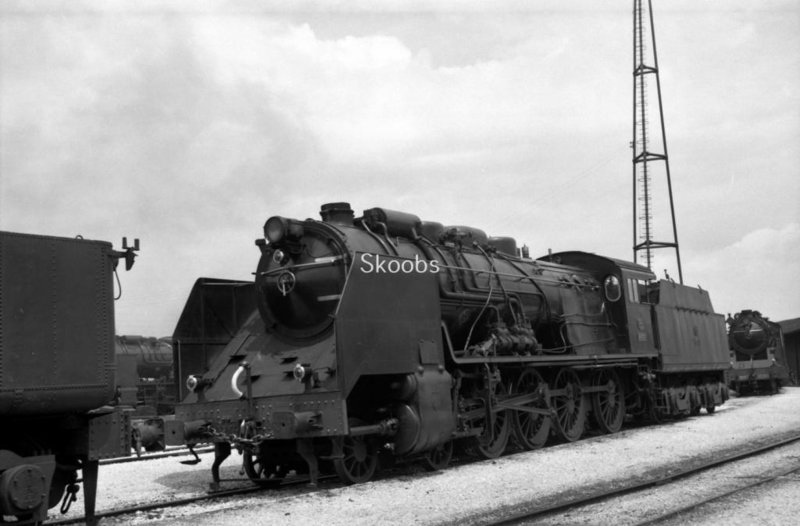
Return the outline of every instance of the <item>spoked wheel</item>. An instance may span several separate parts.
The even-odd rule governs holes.
[[[511,412],[511,423],[515,438],[522,448],[532,450],[540,448],[546,443],[552,425],[550,416],[521,410]],[[512,391],[513,396],[528,394],[535,394],[540,397],[528,406],[540,409],[547,409],[547,403],[544,397],[546,384],[540,374],[533,369],[526,369],[520,376],[514,384]]]
[[[288,473],[288,468],[274,462],[268,461],[256,454],[245,450],[243,453],[243,468],[245,473],[252,482],[262,485],[279,485],[282,480]]]
[[[592,381],[593,387],[605,388],[603,390],[592,393],[592,408],[595,419],[600,429],[605,433],[616,433],[621,429],[626,412],[624,392],[618,375],[614,370],[599,370],[593,377]]]
[[[481,435],[474,438],[474,447],[469,448],[469,452],[473,455],[488,459],[493,459],[499,457],[504,451],[506,447],[510,436],[511,428],[509,415],[507,410],[493,411],[500,397],[504,396],[508,392],[502,382],[495,382],[494,394],[490,397],[491,401],[491,409],[486,410],[487,415],[484,419],[483,431]],[[492,410],[493,416],[491,420],[488,419],[490,410]]]
[[[448,441],[427,452],[423,460],[423,464],[428,471],[435,471],[443,469],[450,463],[453,453],[453,440],[448,440]]]
[[[333,460],[334,467],[337,474],[342,481],[347,484],[357,484],[369,481],[374,475],[377,469],[378,458],[376,449],[368,440],[365,436],[346,436],[339,437],[333,440],[341,440],[342,457]]]
[[[584,431],[587,412],[587,404],[582,392],[580,380],[576,372],[568,368],[564,368],[559,371],[553,384],[553,390],[562,392],[552,395],[551,400],[556,416],[556,430],[563,439],[570,442],[578,440]]]

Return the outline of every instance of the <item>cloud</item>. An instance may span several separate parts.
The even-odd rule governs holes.
[[[687,260],[685,274],[691,278],[686,284],[698,283],[710,292],[714,306],[718,312],[731,313],[746,309],[758,310],[775,321],[796,317],[800,311],[800,283],[797,279],[797,263],[800,259],[800,223],[790,223],[780,228],[762,228],[747,233],[739,240],[725,247],[703,254],[698,254]]]
[[[536,254],[575,248],[630,259],[630,19],[628,9],[582,2],[508,3],[497,9],[481,2],[433,7],[426,2],[380,10],[364,2],[355,7],[262,3],[175,2],[50,4],[46,9],[4,3],[0,67],[0,228],[116,241],[123,235],[142,237],[142,255],[132,273],[122,276],[125,290],[118,317],[121,332],[169,333],[191,284],[200,275],[248,279],[258,256],[252,243],[268,216],[315,217],[322,202],[350,201],[356,211],[375,206],[405,210],[429,220],[472,225],[495,235],[512,235]],[[778,110],[796,106],[796,62],[785,52],[798,37],[759,11],[730,18],[683,4],[665,9],[658,26],[661,67],[676,81],[663,83],[683,257],[715,258],[748,231],[798,223],[797,208],[784,204],[799,191],[795,177],[787,177],[798,164],[798,115]],[[781,275],[784,260],[765,259],[764,276]],[[713,20],[716,41],[705,31],[681,31],[685,24],[702,29]],[[769,83],[780,70],[782,82],[771,91]],[[716,259],[701,277],[714,278]],[[724,80],[735,71],[737,83]],[[762,38],[774,26],[776,35]]]

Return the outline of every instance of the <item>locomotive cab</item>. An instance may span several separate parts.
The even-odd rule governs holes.
[[[615,340],[618,352],[641,354],[653,354],[657,352],[651,316],[651,305],[658,302],[658,287],[653,285],[656,276],[647,268],[633,263],[583,252],[564,252],[550,255],[540,259],[551,259],[563,264],[575,266],[588,270],[603,287],[603,307],[609,314],[615,333]]]

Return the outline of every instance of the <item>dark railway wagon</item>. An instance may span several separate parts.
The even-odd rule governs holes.
[[[130,450],[127,414],[120,409],[106,405],[115,397],[114,304],[112,276],[120,258],[126,258],[129,267],[133,260],[133,249],[117,253],[108,242],[0,232],[0,514],[4,520],[16,520],[18,524],[37,523],[45,519],[48,510],[62,502],[62,508],[68,508],[78,490],[78,471],[82,472],[86,514],[91,519],[94,513],[98,468],[100,458],[127,455]]]
[[[323,205],[321,221],[272,217],[265,223],[253,291],[257,308],[209,359],[190,370],[183,366],[189,392],[175,410],[185,440],[215,443],[214,484],[219,483],[218,468],[234,447],[243,452],[244,469],[253,480],[283,478],[289,471],[308,472],[313,481],[321,471],[334,471],[348,484],[368,480],[376,470],[379,454],[398,460],[420,460],[433,469],[448,464],[455,442],[479,457],[495,458],[513,444],[532,450],[551,440],[578,440],[590,426],[607,433],[619,430],[626,415],[657,419],[712,411],[728,397],[723,374],[729,363],[723,316],[714,314],[707,291],[658,280],[646,267],[579,251],[555,254],[534,260],[524,256],[510,237],[489,237],[480,229],[422,221],[412,214],[373,207],[356,219],[347,202]],[[176,361],[189,365],[188,347],[176,348]]]

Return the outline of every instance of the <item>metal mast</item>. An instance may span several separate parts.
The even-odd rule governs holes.
[[[679,281],[683,282],[667,150],[665,128],[663,115],[651,0],[647,0],[647,9],[649,16],[649,32],[652,54],[648,53],[646,47],[647,41],[642,0],[634,0],[634,26],[633,39],[634,59],[633,82],[633,139],[632,143],[633,155],[633,238],[634,262],[638,262],[640,252],[644,252],[644,264],[652,270],[654,249],[674,247]],[[654,241],[655,234],[653,197],[658,187],[663,185],[664,181],[653,176],[662,177],[662,171],[666,179],[672,226],[672,241]],[[657,115],[660,124],[661,152],[652,150],[648,114],[653,112],[648,102],[647,78],[655,78],[657,95]],[[659,142],[656,132],[655,143]]]

